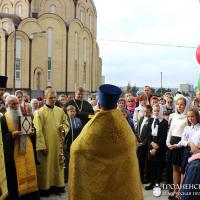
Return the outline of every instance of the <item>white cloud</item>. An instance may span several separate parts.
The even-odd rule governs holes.
[[[200,4],[198,0],[125,0],[121,1],[107,0],[94,0],[97,8],[98,18],[98,36],[101,56],[103,59],[103,73],[106,77],[106,81],[118,85],[126,85],[129,81],[133,84],[142,86],[146,84],[150,84],[156,86],[160,86],[160,72],[163,71],[163,81],[167,87],[177,87],[181,83],[189,82],[196,84],[197,78],[200,72],[200,68],[195,58],[195,53],[196,49],[190,49],[140,45],[134,44],[107,42],[99,39],[115,39],[130,41],[170,44],[192,46],[198,46],[200,43]]]

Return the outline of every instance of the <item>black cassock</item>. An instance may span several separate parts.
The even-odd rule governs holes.
[[[180,190],[181,194],[181,196],[180,200],[199,200],[200,198],[200,160],[198,159],[196,160],[194,160],[187,165],[186,170],[185,176],[183,182],[182,189]]]
[[[18,192],[17,179],[15,163],[14,158],[14,141],[12,138],[11,133],[9,133],[8,127],[7,125],[5,116],[4,115],[1,119],[2,138],[3,142],[4,152],[5,164],[7,180],[8,191],[9,195],[6,199],[7,200],[38,200],[40,199],[38,191],[27,194],[20,197],[18,197]]]

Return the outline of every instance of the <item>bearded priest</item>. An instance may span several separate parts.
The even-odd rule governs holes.
[[[9,195],[8,199],[17,200],[40,200],[39,193],[37,183],[37,178],[35,161],[33,148],[30,137],[26,135],[22,135],[22,131],[19,131],[19,117],[22,116],[21,110],[19,104],[17,97],[13,95],[11,95],[6,98],[6,105],[7,111],[1,119],[1,124],[3,143],[5,159],[5,163],[7,180],[8,191]],[[23,145],[24,148],[23,154],[21,150]]]

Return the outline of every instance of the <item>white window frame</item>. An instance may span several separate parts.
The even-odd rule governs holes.
[[[89,28],[91,32],[93,28],[93,17],[91,13],[89,16]]]
[[[55,14],[57,9],[55,8],[57,8],[55,4],[51,4],[50,7],[50,12],[54,14]]]
[[[16,5],[16,14],[21,16],[22,14],[22,3],[21,5],[20,3]]]
[[[15,65],[15,84],[16,88],[20,88],[21,86],[21,57],[22,45],[22,41],[20,39],[16,39],[16,50]]]
[[[50,86],[51,86],[51,81],[52,65],[52,38],[53,30],[52,28],[48,28],[48,57],[47,72],[47,85]]]

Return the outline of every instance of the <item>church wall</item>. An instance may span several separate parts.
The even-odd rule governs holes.
[[[0,73],[1,75],[5,75],[5,34],[3,30],[1,28],[0,31]]]
[[[50,13],[52,12],[51,7],[52,6],[54,5],[55,7],[55,14],[58,14],[62,19],[63,17],[64,21],[69,21],[73,19],[74,17],[74,11],[75,7],[73,1],[74,0],[42,0],[40,4],[38,12],[40,16],[41,15],[45,13]]]
[[[79,68],[79,49],[78,51],[80,44],[80,32],[83,27],[79,20],[78,19],[74,19],[71,23],[69,27],[68,38],[69,43],[68,44],[68,73],[67,71],[68,77],[68,91],[73,91],[80,85]],[[77,40],[76,37],[76,32],[77,34]]]
[[[20,78],[19,83],[20,81],[20,87],[17,87],[18,84],[15,85],[15,88],[28,88],[29,86],[29,41],[28,37],[24,32],[18,31],[16,33],[16,39],[19,39],[21,42],[21,51],[20,68],[21,66]],[[8,65],[7,72],[7,76],[11,79],[9,80],[13,80],[14,74],[13,75],[14,63],[14,50],[15,36],[14,31],[13,33],[9,35],[7,43],[8,48],[7,55],[7,67]],[[8,88],[12,88],[13,86],[13,81],[8,81],[8,85],[7,86]]]
[[[39,22],[44,29],[45,30],[47,30],[47,35],[48,33],[48,28],[52,28],[52,66],[51,85],[54,87],[59,91],[65,91],[66,70],[66,39],[67,35],[66,26],[63,20],[59,17],[55,15],[51,14],[44,14],[46,15],[42,15],[39,19]],[[47,52],[46,53],[46,70],[47,68],[48,60],[48,56]],[[46,44],[48,40],[46,36]],[[46,51],[48,49],[46,46]]]
[[[79,71],[80,81],[80,85],[83,86],[86,91],[90,91],[91,89],[91,76],[92,58],[92,50],[93,52],[92,45],[92,38],[90,32],[85,28],[81,30],[80,37],[79,55]],[[86,39],[86,60],[85,62],[84,49],[84,39]],[[83,73],[87,72],[86,73],[86,74]],[[86,70],[85,72],[83,71]]]
[[[94,38],[96,38],[96,27],[97,19],[96,10],[93,1],[89,0],[79,0],[76,8],[77,18],[80,19],[84,26],[86,26],[90,31],[93,35]]]
[[[4,0],[0,5],[0,12],[12,14],[17,14],[19,16],[23,19],[27,17],[28,17],[29,7],[28,1],[24,0],[15,0],[11,1],[7,0]]]
[[[100,83],[101,73],[99,58],[99,51],[96,42],[96,10],[92,0],[79,0],[76,8],[77,18],[75,18],[75,6],[73,0],[33,0],[31,4],[32,12],[39,12],[38,18],[26,18],[22,20],[18,27],[17,38],[22,41],[21,58],[21,67],[20,88],[29,88],[29,51],[31,46],[31,90],[43,90],[47,85],[51,85],[59,92],[65,92],[63,91],[73,92],[78,87],[83,87],[88,91],[96,91]],[[0,20],[0,29],[7,27],[6,30],[9,35],[8,39],[7,64],[8,65],[7,74],[13,80],[14,52],[14,34],[13,32],[15,28],[11,19],[3,18],[5,19]],[[52,29],[52,40],[51,45],[52,49],[51,56],[51,81],[48,81],[48,68],[49,64],[48,53],[48,30]],[[5,61],[3,61],[2,46],[5,45],[5,41],[0,35],[0,74],[5,70]],[[24,3],[23,11],[28,17],[28,7],[27,0],[14,0],[14,5]],[[54,4],[56,7],[56,14],[47,13],[45,12],[50,12],[50,5]],[[10,1],[1,0],[0,3],[0,11],[6,2],[8,5]],[[13,88],[13,81],[9,81],[8,87]],[[76,48],[75,33],[77,33],[77,46]],[[84,11],[82,20],[81,17],[80,10]],[[12,12],[13,7],[11,7]]]

